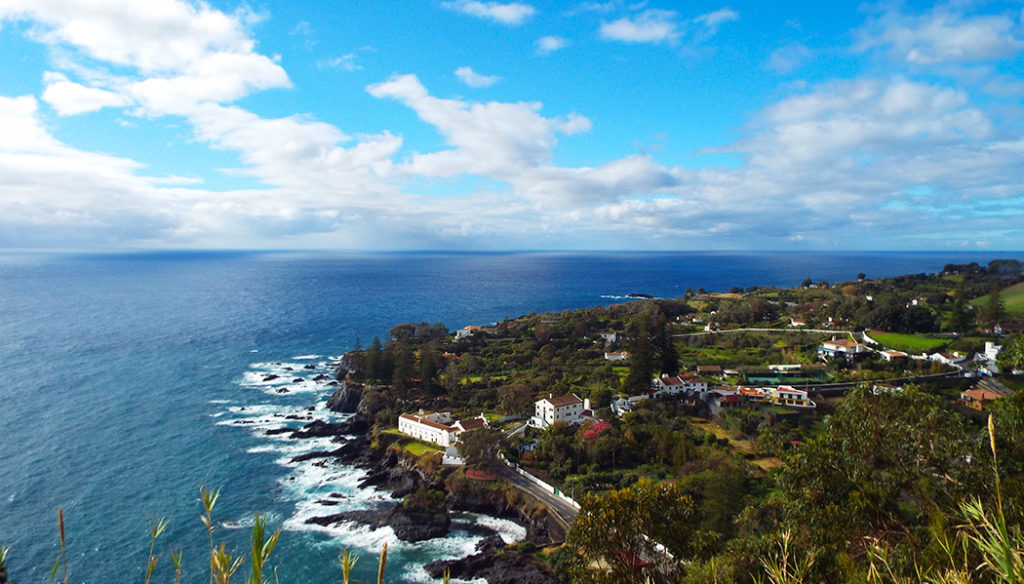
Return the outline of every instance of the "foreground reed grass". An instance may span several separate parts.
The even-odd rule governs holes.
[[[214,536],[217,526],[213,518],[214,509],[220,494],[220,489],[209,489],[205,486],[200,489],[200,500],[203,511],[199,517],[207,532],[210,573],[209,580],[211,584],[230,584],[232,577],[247,563],[249,568],[244,577],[244,584],[279,584],[276,568],[273,568],[273,580],[269,580],[263,575],[281,533],[280,529],[267,536],[266,518],[256,514],[250,533],[249,555],[237,555],[222,542],[217,545]],[[70,572],[67,560],[66,532],[63,510],[58,507],[59,552],[50,572],[50,584],[56,584],[58,572],[63,584],[70,584]],[[144,584],[150,584],[160,558],[157,552],[157,541],[169,524],[165,517],[149,523],[149,536],[150,542],[146,566]],[[353,569],[359,558],[348,550],[344,550],[339,557],[343,584],[350,584]],[[182,547],[171,548],[170,556],[174,571],[173,584],[181,584],[182,572]],[[10,550],[10,546],[0,546],[0,584],[15,584],[7,579],[7,558]],[[377,584],[384,584],[387,561],[388,547],[385,543],[380,554],[377,576]],[[443,584],[449,584],[449,575],[447,569],[442,579]]]
[[[959,508],[964,522],[952,535],[936,530],[932,536],[944,560],[922,568],[913,557],[913,575],[898,574],[890,561],[889,550],[883,541],[868,541],[866,584],[981,584],[986,583],[1024,584],[1024,532],[1019,525],[1008,521],[999,477],[994,422],[990,415],[988,426],[992,459],[995,501],[987,504],[976,498],[963,501]],[[267,535],[266,518],[256,515],[250,534],[249,555],[237,555],[215,540],[216,525],[212,516],[221,491],[202,487],[199,499],[203,509],[200,519],[208,533],[210,584],[229,584],[233,576],[248,562],[249,567],[244,578],[245,584],[271,584],[263,575],[281,532]],[[761,573],[753,576],[755,581],[764,584],[812,584],[810,577],[816,559],[813,553],[803,553],[793,548],[790,533],[784,532],[778,535],[776,550],[760,559]],[[69,584],[70,572],[67,555],[63,508],[58,508],[59,552],[51,570],[50,581],[55,584],[59,572],[62,584]],[[149,584],[160,559],[156,551],[156,542],[169,524],[162,518],[149,525],[150,544],[144,584]],[[343,584],[353,583],[352,572],[359,558],[345,549],[338,557]],[[174,584],[181,584],[182,554],[180,547],[169,552],[174,568]],[[385,584],[388,550],[386,543],[380,553],[377,572],[377,584]],[[0,545],[0,584],[8,584],[6,562],[11,548]],[[279,584],[276,567],[273,571],[273,584]],[[446,569],[441,582],[448,584],[449,574]]]

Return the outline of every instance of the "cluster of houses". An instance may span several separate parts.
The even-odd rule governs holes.
[[[730,386],[722,385],[711,386],[706,380],[695,376],[684,374],[672,376],[665,374],[656,379],[647,393],[628,397],[619,397],[612,401],[611,408],[614,413],[620,416],[635,409],[636,405],[643,400],[661,396],[675,396],[679,395],[707,403],[712,412],[716,414],[725,409],[740,406],[749,401],[795,408],[815,408],[816,404],[809,398],[807,392],[787,385],[759,387]],[[721,374],[721,368],[717,366],[707,366],[710,370]]]
[[[888,362],[904,362],[908,360],[929,361],[964,370],[976,371],[981,375],[995,375],[1001,372],[997,362],[998,356],[1003,347],[991,341],[986,342],[984,351],[971,356],[964,355],[954,352],[939,352],[928,354],[913,355],[893,349],[874,349],[865,344],[849,339],[840,339],[833,337],[833,339],[824,341],[818,349],[819,356],[824,359],[842,359],[852,363],[871,355]],[[871,341],[870,337],[864,332],[865,339]]]
[[[824,359],[842,359],[852,363],[870,356],[876,356],[886,362],[904,362],[909,359],[932,361],[955,367],[959,366],[966,361],[967,357],[954,353],[947,353],[943,352],[930,354],[912,355],[901,351],[890,349],[874,349],[865,344],[849,339],[841,339],[833,337],[832,339],[822,342],[818,349],[819,356]]]
[[[697,374],[663,375],[653,380],[649,390],[642,394],[628,397],[620,396],[611,402],[611,411],[620,416],[634,410],[640,401],[661,396],[680,396],[705,402],[714,414],[750,402],[776,405],[798,409],[809,409],[817,407],[806,391],[786,385],[754,387],[719,385],[712,386],[702,376],[720,376],[729,372],[716,365],[702,365],[697,367]],[[411,437],[449,449],[446,459],[457,457],[454,447],[463,433],[489,426],[483,414],[475,418],[454,421],[449,412],[420,413],[416,414],[402,414],[399,418],[398,431]],[[967,359],[957,354],[939,353],[917,356],[894,350],[876,350],[856,340],[833,338],[820,344],[818,352],[822,358],[855,361],[872,354],[888,362],[909,359],[927,359],[963,368]],[[588,400],[572,394],[555,397],[551,394],[535,402],[534,413],[527,424],[543,430],[558,422],[577,424],[593,418],[593,411]],[[973,388],[961,393],[959,403],[980,411],[993,401],[1011,395],[1012,391],[991,377],[985,377]],[[983,372],[999,373],[995,363],[1002,346],[987,342],[984,353],[973,357],[974,367]],[[465,338],[481,331],[481,327],[468,326],[456,332],[456,339]],[[615,332],[601,332],[598,339],[610,346],[620,338]],[[612,361],[625,360],[629,355],[624,352],[605,352],[605,359]],[[785,373],[800,365],[776,365],[768,368]],[[898,391],[902,388],[875,385],[874,391]]]

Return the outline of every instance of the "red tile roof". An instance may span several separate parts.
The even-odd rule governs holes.
[[[962,392],[961,397],[977,401],[989,401],[1006,397],[1005,395],[991,391],[990,390],[978,388]]]
[[[452,427],[432,421],[424,417],[412,414],[402,414],[401,417],[436,429],[440,429],[446,431],[452,431]]]
[[[571,394],[552,398],[547,398],[545,399],[555,407],[560,407],[577,404],[582,404],[582,400],[575,395]]]
[[[462,427],[464,431],[468,431],[478,429],[485,426],[485,420],[478,417],[466,420],[461,420],[457,423]]]

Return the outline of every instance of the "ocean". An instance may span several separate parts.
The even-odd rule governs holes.
[[[469,324],[483,325],[524,314],[623,302],[629,292],[674,297],[689,289],[726,290],[733,286],[797,286],[805,277],[833,282],[853,279],[862,271],[871,278],[941,270],[944,264],[1020,256],[995,253],[347,253],[168,252],[108,255],[0,253],[0,477],[0,545],[12,546],[8,559],[10,578],[22,584],[46,581],[58,552],[57,507],[64,508],[71,582],[142,582],[145,576],[149,523],[165,516],[171,522],[155,547],[161,558],[153,582],[173,581],[169,550],[182,546],[185,582],[207,581],[206,533],[199,519],[198,493],[202,484],[223,489],[214,514],[219,526],[216,536],[241,553],[248,548],[246,527],[257,512],[283,533],[271,560],[282,584],[340,581],[337,555],[345,548],[360,556],[355,578],[372,582],[381,545],[389,543],[389,582],[429,582],[421,567],[427,561],[470,554],[479,537],[465,532],[418,544],[400,543],[388,529],[372,531],[362,527],[312,529],[303,520],[325,509],[317,502],[328,497],[340,502],[326,512],[385,505],[387,494],[355,487],[362,476],[356,469],[320,463],[290,463],[291,457],[324,444],[265,436],[265,429],[333,416],[323,406],[332,389],[317,377],[331,358],[379,336],[384,341],[393,325],[402,322],[444,322],[451,331]],[[488,523],[510,541],[523,538],[524,530],[511,522],[466,515],[464,521]]]

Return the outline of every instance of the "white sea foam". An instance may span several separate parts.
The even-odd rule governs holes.
[[[292,362],[258,362],[250,365],[248,370],[243,373],[238,385],[259,389],[269,395],[284,395],[294,393],[315,393],[322,390],[330,389],[333,379],[321,364],[312,369],[307,367],[308,364]],[[317,358],[311,355],[293,358],[306,357]]]
[[[305,523],[305,519],[301,519],[297,516],[293,516],[285,521],[282,526],[285,530],[294,531],[318,532],[330,536],[331,540],[329,544],[332,548],[339,545],[344,549],[357,549],[369,554],[377,554],[385,543],[391,552],[404,543],[399,540],[390,527],[384,527],[377,529],[372,529],[368,526],[351,522],[347,522],[326,526]]]
[[[526,538],[527,532],[525,527],[511,520],[473,513],[460,513],[454,515],[452,519],[460,519],[467,520],[473,523],[487,527],[498,532],[506,543],[510,543],[522,541]]]
[[[222,399],[215,399],[207,401],[209,404],[218,405],[232,403],[232,400]]]
[[[450,533],[447,537],[412,543],[401,542],[396,551],[398,555],[407,550],[415,550],[418,556],[426,556],[433,559],[457,559],[476,553],[476,545],[482,538],[478,536],[459,535]],[[416,562],[406,563],[405,568],[401,575],[401,579],[415,582],[434,583],[435,579],[430,578],[423,566]],[[487,582],[482,579],[474,579],[462,582]],[[452,579],[453,583],[462,581]]]
[[[247,428],[253,433],[262,437],[273,438],[280,440],[291,438],[286,434],[281,434],[270,436],[266,435],[266,430],[282,428],[298,429],[316,419],[326,417],[309,411],[305,408],[290,406],[257,405],[231,407],[226,411],[231,415],[218,420],[217,425],[231,426]]]
[[[358,550],[363,554],[376,555],[384,544],[388,545],[398,565],[403,565],[401,579],[416,582],[434,582],[420,565],[424,559],[456,559],[475,553],[475,546],[483,538],[456,527],[448,536],[423,542],[412,543],[400,541],[390,527],[372,529],[365,525],[348,522],[327,526],[306,523],[308,519],[347,511],[384,508],[396,503],[389,493],[371,487],[358,488],[368,474],[360,469],[342,464],[331,456],[294,462],[295,457],[312,452],[335,450],[342,445],[329,437],[292,439],[290,433],[266,434],[267,429],[284,428],[298,429],[315,419],[333,422],[349,419],[352,414],[338,414],[327,409],[326,401],[333,375],[314,382],[313,377],[328,373],[329,363],[318,362],[315,369],[307,369],[305,364],[322,357],[318,355],[298,355],[285,362],[260,362],[251,364],[239,381],[239,386],[258,390],[255,395],[274,396],[273,402],[239,405],[228,400],[211,401],[227,408],[213,415],[218,425],[230,425],[243,428],[262,440],[245,451],[254,455],[271,455],[276,463],[287,470],[279,480],[284,500],[294,504],[294,509],[281,524],[284,530],[319,533],[327,537],[320,545]],[[497,531],[507,543],[525,539],[526,529],[511,521],[470,513],[453,514],[456,521],[483,525]],[[288,405],[294,400],[277,400],[278,396],[292,393],[319,395],[311,410],[308,405]],[[223,526],[230,529],[247,527],[242,519]],[[456,582],[483,583],[480,579]]]

